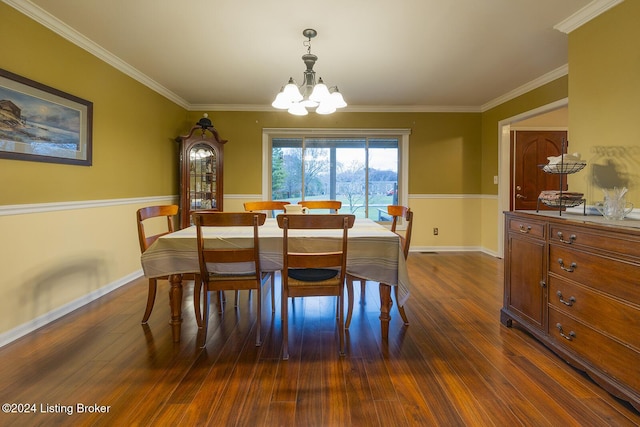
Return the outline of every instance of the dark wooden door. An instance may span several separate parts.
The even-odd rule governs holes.
[[[548,163],[547,157],[561,155],[563,144],[567,136],[567,131],[511,131],[512,147],[515,138],[514,163],[514,175],[512,193],[513,197],[511,198],[514,210],[537,210],[537,198],[542,190],[560,190],[560,175],[545,173],[540,166]],[[563,190],[566,190],[566,176],[563,182]],[[548,208],[541,204],[540,210]],[[565,154],[567,144],[565,143]]]

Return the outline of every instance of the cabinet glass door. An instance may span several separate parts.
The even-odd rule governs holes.
[[[216,168],[217,164],[216,152],[209,145],[203,144],[197,144],[189,150],[189,169],[190,173],[189,186],[189,190],[190,210],[207,209],[217,209],[217,184],[216,180],[217,172]]]

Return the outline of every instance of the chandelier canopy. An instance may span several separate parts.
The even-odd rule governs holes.
[[[307,53],[301,57],[306,66],[306,69],[303,74],[303,81],[302,85],[298,87],[294,79],[291,77],[286,85],[282,87],[272,104],[273,107],[279,109],[286,109],[290,114],[297,115],[307,115],[310,108],[315,108],[315,112],[319,114],[330,114],[336,111],[337,108],[342,108],[347,105],[337,87],[338,86],[327,87],[321,77],[316,84],[315,73],[313,67],[318,58],[316,55],[311,54],[311,39],[318,35],[315,29],[304,29],[303,34],[308,40],[302,43],[307,47]]]

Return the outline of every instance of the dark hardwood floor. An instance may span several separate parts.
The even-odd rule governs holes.
[[[206,348],[197,347],[197,328],[193,314],[191,281],[185,284],[184,315],[181,343],[173,344],[169,324],[168,285],[161,281],[156,305],[147,326],[140,325],[146,299],[146,281],[142,278],[61,319],[0,349],[0,402],[28,406],[39,413],[0,413],[1,426],[62,425],[112,426],[116,425],[315,426],[519,426],[639,426],[640,414],[624,402],[617,400],[517,327],[509,329],[498,322],[502,298],[502,260],[480,253],[411,254],[408,261],[413,287],[406,309],[411,325],[404,327],[394,306],[388,343],[381,342],[377,283],[368,283],[364,304],[357,286],[353,320],[347,336],[347,357],[338,357],[334,298],[296,298],[290,309],[290,360],[282,362],[279,297],[272,317],[269,291],[263,293],[263,345],[255,348],[255,299],[242,292],[238,309],[234,310],[232,293],[227,296],[227,309],[222,317],[212,308]],[[96,404],[109,412],[94,413]],[[85,413],[77,413],[78,404],[84,405]]]

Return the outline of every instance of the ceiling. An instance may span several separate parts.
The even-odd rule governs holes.
[[[290,77],[302,82],[304,43],[303,28],[315,28],[319,34],[311,41],[311,52],[319,57],[314,70],[329,86],[338,85],[351,111],[481,111],[498,99],[546,76],[558,77],[567,73],[567,34],[553,27],[596,4],[612,0],[412,0],[326,0],[320,3],[305,4],[291,0],[30,0],[2,0],[183,106],[191,109],[268,110],[275,95]]]

